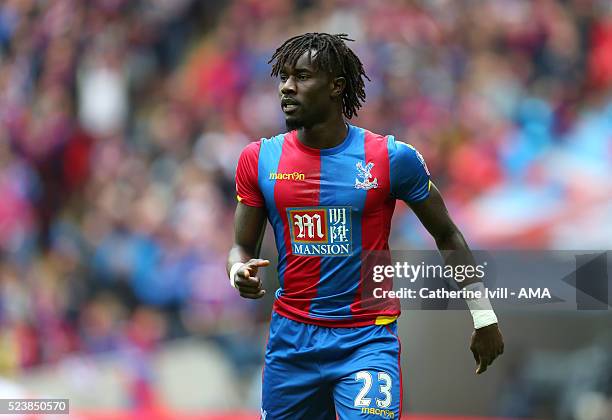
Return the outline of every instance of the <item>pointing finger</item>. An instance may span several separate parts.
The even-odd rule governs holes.
[[[270,263],[270,261],[269,260],[261,259],[250,259],[246,264],[251,267],[264,267],[269,265]]]

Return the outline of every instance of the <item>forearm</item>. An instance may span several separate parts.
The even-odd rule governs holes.
[[[230,273],[231,267],[238,263],[244,263],[252,259],[259,257],[261,245],[264,237],[266,218],[265,209],[261,208],[251,207],[238,203],[236,210],[234,226],[235,226],[234,243],[229,252],[226,267],[228,273]]]
[[[475,260],[463,236],[450,217],[440,194],[435,185],[430,184],[430,195],[427,199],[414,203],[409,203],[414,212],[434,239],[438,248],[444,259],[445,264],[453,267],[453,272],[458,273],[456,269],[461,264],[463,269],[470,266],[476,268]],[[479,374],[485,371],[487,367],[497,356],[503,352],[503,339],[497,325],[497,319],[485,294],[483,298],[465,299],[473,319],[475,331],[473,335],[471,349],[479,366],[477,372]],[[480,278],[476,276],[471,276],[457,282],[460,288],[478,289],[480,294],[484,288]]]
[[[442,234],[438,235],[434,238],[437,246],[443,257],[446,265],[450,265],[454,267],[459,266],[470,266],[475,267],[476,265],[474,257],[465,239],[460,231],[453,225],[447,231]],[[480,281],[478,278],[467,278],[461,282],[457,282],[461,289],[470,284]]]
[[[237,244],[234,245],[229,252],[226,266],[226,270],[229,275],[232,266],[237,263],[244,263],[254,258],[258,258],[259,254],[259,249],[252,249],[250,250],[243,246]]]
[[[461,232],[457,228],[453,226],[442,233],[438,235],[434,238],[437,246],[440,251],[462,251],[471,254],[468,246]]]

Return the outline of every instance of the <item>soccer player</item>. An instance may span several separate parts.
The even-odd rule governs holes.
[[[231,283],[244,298],[257,299],[265,294],[257,272],[270,261],[258,258],[267,218],[273,227],[278,255],[278,274],[280,287],[276,292],[264,365],[261,417],[268,420],[291,419],[315,419],[400,418],[402,398],[399,343],[396,321],[399,315],[397,300],[388,305],[370,305],[363,302],[365,282],[362,267],[363,258],[371,251],[389,251],[388,238],[395,201],[399,199],[407,203],[433,237],[439,250],[454,250],[471,255],[463,236],[450,218],[439,192],[432,182],[423,158],[413,147],[390,136],[379,135],[347,123],[357,112],[365,98],[364,80],[367,76],[359,59],[344,41],[350,41],[346,34],[309,33],[288,39],[272,56],[272,76],[279,77],[279,94],[288,132],[249,144],[240,155],[236,176],[238,203],[235,215],[235,242],[229,254],[227,265]],[[472,311],[475,327],[470,346],[477,364],[477,373],[482,373],[503,350],[503,341],[494,313],[489,309]]]

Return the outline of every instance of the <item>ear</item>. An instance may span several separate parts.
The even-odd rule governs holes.
[[[331,92],[330,96],[334,99],[340,98],[346,86],[346,79],[343,77],[336,77],[332,79],[331,84]]]

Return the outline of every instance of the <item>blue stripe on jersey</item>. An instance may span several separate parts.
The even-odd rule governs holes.
[[[389,160],[389,178],[390,194],[397,199],[395,192],[395,184],[396,180],[394,175],[397,159],[395,159],[395,151],[396,147],[395,142],[395,137],[392,135],[387,135],[387,145]]]
[[[284,273],[286,269],[287,260],[284,239],[283,223],[278,212],[274,198],[274,192],[276,181],[268,179],[270,172],[277,172],[284,141],[284,134],[280,134],[269,139],[262,139],[261,144],[258,163],[258,181],[260,189],[265,198],[268,218],[274,229],[276,244],[278,255],[278,262],[277,269],[279,278],[280,290],[282,290],[284,283]]]
[[[365,204],[367,191],[355,188],[355,181],[357,173],[356,162],[365,160],[365,133],[363,129],[349,125],[349,137],[345,141],[350,142],[342,152],[334,154],[321,154],[320,206],[352,206],[351,222],[352,250],[350,257],[321,257],[321,277],[317,289],[317,297],[312,300],[310,311],[312,316],[319,316],[345,318],[351,316],[350,306],[354,301],[360,278],[361,258],[361,216]]]

